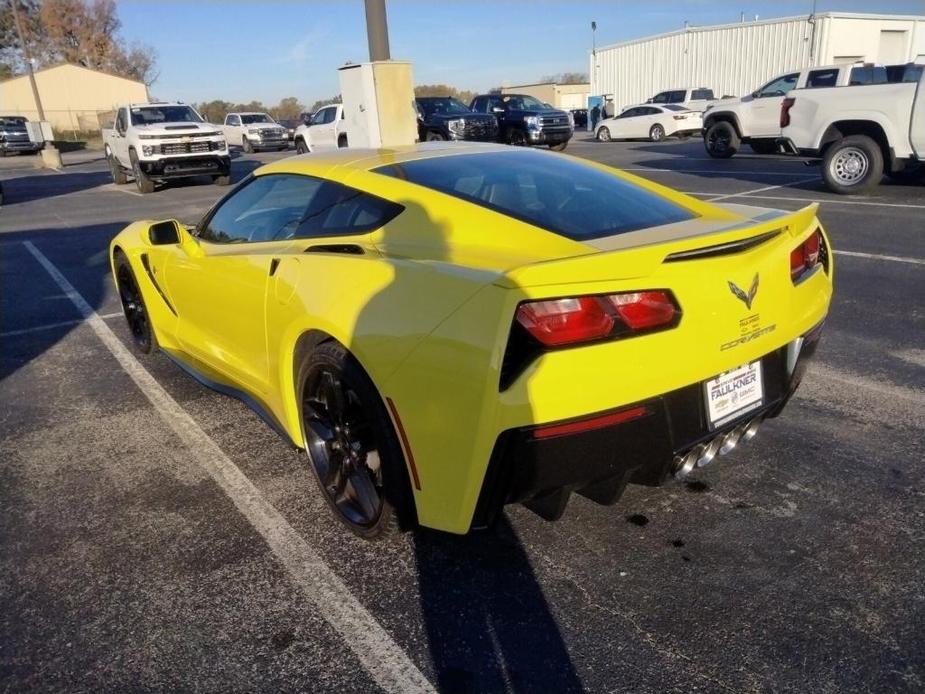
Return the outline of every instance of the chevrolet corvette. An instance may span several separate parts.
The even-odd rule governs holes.
[[[261,167],[212,207],[194,228],[173,220],[141,220],[122,230],[110,244],[113,273],[133,340],[143,354],[158,349],[202,383],[243,400],[304,457],[334,515],[356,534],[369,538],[417,525],[461,534],[491,524],[506,504],[521,503],[551,521],[561,516],[573,492],[605,505],[615,503],[627,484],[658,485],[703,467],[753,437],[764,419],[777,416],[796,389],[817,344],[832,295],[833,257],[814,205],[792,212],[701,201],[627,173],[562,154],[496,145],[430,143],[401,150],[347,150],[293,157]]]

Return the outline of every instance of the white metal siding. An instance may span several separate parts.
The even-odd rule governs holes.
[[[849,15],[822,14],[816,17],[815,36],[807,17],[801,17],[709,27],[694,27],[678,32],[599,49],[595,66],[594,56],[590,56],[591,95],[612,94],[617,110],[629,105],[643,102],[662,90],[686,87],[709,87],[719,97],[726,95],[742,96],[751,92],[779,74],[816,64],[832,63],[834,57],[843,55],[862,56],[864,60],[877,61],[882,30],[907,32],[908,60],[916,59],[925,31],[925,18],[862,17]]]

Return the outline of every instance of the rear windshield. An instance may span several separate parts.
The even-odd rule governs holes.
[[[395,164],[375,169],[377,173],[395,177],[486,207],[568,238],[581,241],[625,233],[640,229],[689,220],[697,217],[691,211],[616,176],[571,159],[542,152],[512,148],[506,151],[447,156]]]

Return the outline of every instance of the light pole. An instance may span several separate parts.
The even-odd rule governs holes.
[[[18,7],[18,0],[11,0],[11,4],[15,26],[27,67],[27,71],[31,86],[40,123],[45,121],[45,115],[34,74],[31,53],[23,34]],[[60,154],[51,141],[45,141],[41,154],[43,163],[50,168],[61,168],[62,164]],[[44,140],[44,127],[41,134]]]
[[[370,61],[383,61],[390,60],[390,54],[387,21],[385,5],[385,0],[365,0],[365,7]]]

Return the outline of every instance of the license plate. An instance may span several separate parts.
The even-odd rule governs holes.
[[[763,402],[763,388],[760,361],[755,361],[724,373],[708,381],[704,385],[709,424],[711,429],[715,428],[735,419],[761,406]]]

